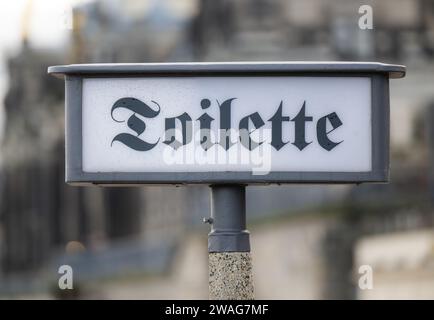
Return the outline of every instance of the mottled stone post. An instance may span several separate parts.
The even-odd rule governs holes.
[[[223,300],[248,300],[254,299],[254,294],[252,274],[252,263],[250,253],[250,248],[249,233],[246,229],[246,217],[245,186],[241,185],[215,185],[211,187],[211,218],[207,220],[211,225],[211,231],[208,238],[209,260],[209,283],[210,299]]]

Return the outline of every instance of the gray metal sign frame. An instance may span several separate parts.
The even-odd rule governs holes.
[[[48,73],[58,76],[65,76],[66,138],[66,182],[75,185],[97,184],[108,185],[174,184],[275,184],[298,183],[344,183],[387,182],[389,178],[389,121],[390,116],[389,89],[389,78],[404,78],[406,70],[404,66],[378,63],[336,62],[300,62],[281,62],[277,63],[178,63],[156,64],[94,64],[54,66],[48,68]],[[91,173],[82,170],[82,79],[87,78],[166,77],[203,77],[205,76],[225,77],[236,76],[244,76],[248,77],[261,76],[366,77],[371,78],[372,158],[372,170],[368,172],[273,172],[263,175],[255,175],[250,172],[106,172]]]

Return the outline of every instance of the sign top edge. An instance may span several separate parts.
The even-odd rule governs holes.
[[[169,75],[198,75],[205,74],[209,75],[240,74],[249,74],[272,73],[278,74],[305,73],[384,73],[388,74],[389,78],[401,78],[405,77],[406,71],[406,67],[402,65],[398,65],[375,62],[318,62],[314,61],[308,62],[282,62],[199,62],[191,63],[115,63],[93,64],[76,64],[52,66],[48,67],[48,73],[55,76],[72,75],[132,75],[160,74]]]

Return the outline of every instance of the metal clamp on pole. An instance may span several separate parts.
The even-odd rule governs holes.
[[[208,252],[250,252],[250,246],[249,233],[246,229],[246,212],[245,189],[245,185],[211,185],[211,231],[208,237]]]

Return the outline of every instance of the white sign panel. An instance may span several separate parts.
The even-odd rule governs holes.
[[[371,79],[367,77],[200,77],[165,78],[83,78],[82,123],[83,171],[88,173],[105,172],[207,172],[212,171],[251,172],[260,176],[274,171],[285,172],[368,172],[372,170],[371,101]]]

